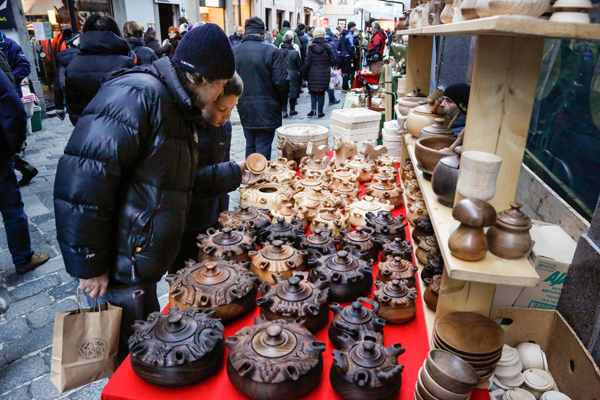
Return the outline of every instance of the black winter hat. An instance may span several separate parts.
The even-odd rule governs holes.
[[[369,66],[376,62],[381,61],[383,61],[383,58],[379,52],[375,49],[371,49],[367,55],[366,59],[367,63]]]
[[[255,17],[250,18],[245,21],[245,34],[264,34],[266,31],[264,22],[260,18],[255,16]]]
[[[470,91],[470,86],[465,83],[458,83],[450,85],[446,88],[444,92],[444,96],[448,97],[455,103],[464,114],[467,114]]]
[[[235,69],[235,56],[229,40],[226,34],[218,25],[211,23],[207,23],[201,26],[196,27],[186,34],[178,45],[173,58],[173,62],[177,64],[180,68],[188,72],[195,73],[208,79],[229,79],[234,75]]]
[[[283,27],[287,27],[289,28],[291,26],[289,21],[285,20],[284,22],[283,20]]]
[[[302,24],[300,24],[297,26],[297,30],[301,31],[302,30],[306,28],[306,25]]]

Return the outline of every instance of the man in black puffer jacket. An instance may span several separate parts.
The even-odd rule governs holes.
[[[80,280],[80,288],[91,298],[106,296],[106,300],[123,308],[118,359],[123,360],[128,351],[127,341],[132,332],[131,326],[135,320],[145,320],[150,313],[158,310],[156,284],[173,262],[179,248],[189,206],[198,162],[196,125],[201,117],[201,108],[217,99],[223,90],[223,86],[235,71],[234,53],[226,35],[216,24],[206,24],[190,31],[180,43],[172,61],[166,57],[157,61],[149,68],[140,67],[115,72],[84,111],[75,128],[58,165],[54,189],[57,235],[67,272]]]
[[[236,59],[236,70],[243,80],[244,86],[244,94],[239,98],[238,108],[246,140],[246,157],[254,152],[261,153],[269,160],[271,156],[271,148],[275,132],[282,124],[282,109],[287,103],[289,88],[289,83],[286,70],[279,50],[272,45],[263,42],[265,27],[264,23],[259,17],[253,17],[245,21],[245,34],[241,44],[234,48]]]

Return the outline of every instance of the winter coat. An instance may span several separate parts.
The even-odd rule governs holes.
[[[148,47],[146,47],[142,39],[138,37],[129,37],[127,41],[131,49],[136,55],[136,65],[141,66],[147,66],[151,65],[154,61],[158,60],[158,56],[156,55],[155,51]]]
[[[195,107],[181,84],[169,59],[157,60],[152,66],[118,71],[111,75],[85,110],[74,130],[59,161],[54,186],[54,202],[58,240],[67,272],[77,278],[89,279],[108,272],[110,279],[128,283],[143,281],[158,281],[172,264],[178,252],[190,202],[198,162],[194,124],[200,121],[201,112]]]
[[[296,33],[298,37],[301,44],[300,47],[302,59],[303,63],[305,61],[306,53],[308,48],[308,44],[309,40],[306,38],[304,33],[299,33],[297,29]]]
[[[23,104],[13,84],[3,70],[0,70],[0,160],[3,160],[20,151],[26,136],[26,124],[27,118]]]
[[[77,48],[69,48],[59,52],[56,57],[57,63],[57,70],[58,82],[54,84],[58,84],[60,89],[63,94],[66,90],[66,79],[65,77],[66,69],[70,63],[76,56],[80,54],[80,50]],[[58,100],[62,99],[55,95],[55,105],[57,109],[64,109],[64,103]]]
[[[276,129],[282,125],[282,119],[281,108],[287,103],[289,88],[286,71],[280,51],[272,45],[263,42],[258,36],[245,36],[240,45],[234,48],[236,70],[244,82],[244,93],[240,98],[237,106],[243,127],[247,129]]]
[[[326,91],[329,87],[331,67],[335,65],[335,56],[331,47],[327,43],[325,37],[314,39],[308,50],[306,60],[303,71],[303,75],[308,82],[308,87],[309,91],[318,93]]]
[[[161,47],[161,48],[157,54],[159,57],[166,56],[172,59],[175,53],[177,47],[182,38],[183,37],[178,35],[173,38],[169,38],[169,41],[165,46]]]
[[[287,27],[283,27],[275,39],[274,43],[273,43],[278,49],[283,42],[283,37],[287,31],[291,30],[291,28]],[[296,45],[301,46],[301,43],[296,32],[294,32],[294,38],[293,40]]]
[[[199,159],[193,190],[192,200],[186,223],[186,231],[195,232],[207,229],[215,224],[221,211],[227,210],[229,198],[228,193],[237,189],[241,185],[242,174],[238,164],[230,160],[230,151],[232,132],[232,127],[230,121],[219,127],[214,127],[203,120],[198,126],[197,132],[198,138],[198,151]]]
[[[31,71],[31,64],[27,59],[22,49],[17,42],[5,36],[4,33],[0,32],[0,49],[3,53],[10,66],[17,90],[20,97],[22,97],[22,91],[20,85],[23,80],[28,77]]]
[[[349,30],[343,30],[341,34],[341,38],[338,44],[338,48],[341,58],[349,58],[353,59],[355,57],[354,44],[354,39],[353,32]]]
[[[69,64],[65,72],[65,81],[66,107],[72,122],[75,126],[84,109],[92,100],[100,88],[103,77],[112,72],[124,68],[131,68],[135,66],[133,54],[125,40],[108,31],[89,31],[81,35],[80,46],[80,53]]]
[[[329,44],[333,51],[335,59],[335,65],[337,66],[339,63],[340,59],[340,55],[337,49],[337,43],[330,37],[326,36],[327,43]]]
[[[145,42],[145,46],[153,50],[158,57],[161,47],[160,43],[155,39],[146,39]]]
[[[4,55],[0,50],[0,69],[5,72],[5,73],[12,84],[15,85],[15,91],[16,89],[15,80],[12,74],[12,71],[9,64]]]
[[[229,40],[232,46],[233,47],[234,47],[240,44],[242,40],[243,36],[237,36],[235,33],[229,36]]]
[[[370,41],[368,46],[368,50],[375,49],[383,56],[386,43],[387,37],[386,33],[382,30],[380,28],[373,36]]]
[[[300,54],[291,43],[283,43],[280,48],[280,52],[284,61],[284,65],[290,82],[289,98],[294,99],[299,98],[301,87],[301,73],[303,66],[302,60]]]

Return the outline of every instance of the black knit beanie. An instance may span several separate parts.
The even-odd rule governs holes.
[[[230,79],[233,75],[235,71],[235,56],[229,40],[226,34],[218,25],[211,23],[207,23],[201,26],[196,27],[186,34],[178,45],[173,58],[173,62],[177,64],[182,70],[197,74],[208,79]]]
[[[283,22],[283,27],[288,27],[289,29],[290,25],[290,22],[286,20],[284,21]]]
[[[465,83],[459,83],[450,85],[446,88],[444,92],[444,96],[450,98],[459,108],[464,114],[467,114],[469,100],[470,90],[470,86]]]

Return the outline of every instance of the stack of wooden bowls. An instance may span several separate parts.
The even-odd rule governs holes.
[[[461,358],[447,351],[438,349],[436,350],[431,350],[423,366],[419,372],[418,379],[415,390],[415,400],[465,400],[470,398],[472,392],[480,381],[479,376],[474,368]]]
[[[432,348],[445,350],[458,356],[470,364],[477,372],[481,379],[489,379],[492,375],[496,366],[502,355],[505,336],[503,329],[493,320],[479,314],[467,312],[454,312],[441,317],[436,323],[432,339]]]

